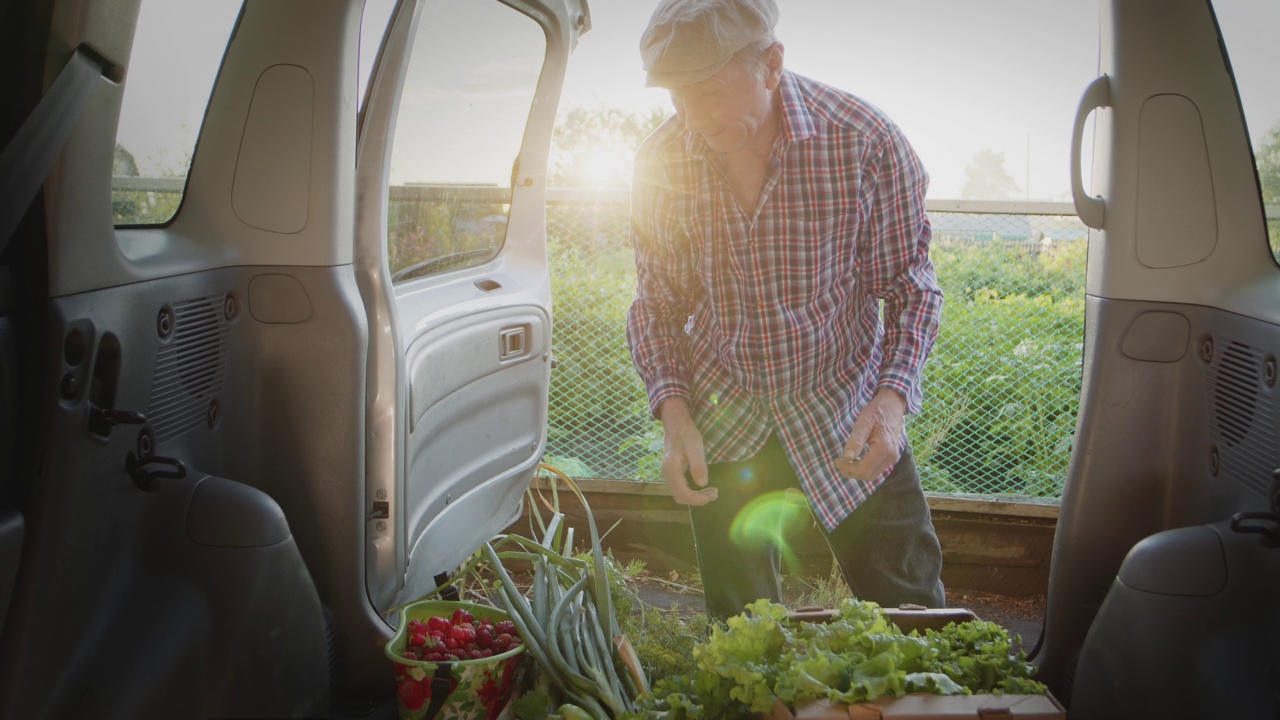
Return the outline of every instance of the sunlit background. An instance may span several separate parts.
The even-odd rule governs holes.
[[[976,197],[999,199],[1068,200],[1070,125],[1082,90],[1098,72],[1099,9],[1097,0],[893,0],[782,0],[777,36],[785,44],[787,67],[847,90],[884,109],[907,133],[932,176],[931,198]],[[164,59],[154,63],[141,56],[131,66],[119,136],[142,176],[184,175],[215,73],[240,2],[173,3],[145,1],[137,35],[149,42],[135,51]],[[590,4],[593,29],[582,39],[569,68],[560,114],[614,112],[645,118],[669,111],[663,91],[644,88],[637,47],[639,36],[657,0],[597,0]],[[1258,40],[1280,26],[1280,4],[1271,0],[1229,0],[1215,4],[1224,34],[1237,56],[1232,58],[1255,147],[1280,119],[1280,95],[1270,91],[1280,59],[1280,44]],[[553,162],[573,184],[622,185],[628,183],[635,127],[614,133],[616,122],[591,139],[593,147],[558,145]],[[361,42],[361,94],[394,1],[369,0]],[[490,169],[486,181],[505,182],[510,172],[510,157]],[[473,2],[427,0],[427,14]],[[391,180],[418,182],[432,179],[401,176]],[[459,87],[476,78],[458,77]],[[493,124],[513,121],[494,115]]]

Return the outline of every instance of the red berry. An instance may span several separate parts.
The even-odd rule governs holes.
[[[476,659],[480,659],[484,657],[482,653],[479,649],[470,650],[467,654],[467,658],[475,660]]]
[[[403,658],[415,661],[419,660],[418,654],[411,650],[407,650],[402,653]]]
[[[516,628],[513,622],[509,620],[504,620],[495,624],[495,631],[500,634],[504,634],[515,635],[517,632]]]
[[[410,640],[410,645],[417,647],[422,646],[426,644],[427,636],[420,634],[413,634]]]
[[[446,618],[432,616],[434,617],[429,618],[427,623],[429,631],[447,631],[450,626],[450,622]]]
[[[487,617],[483,617],[478,621],[480,625],[488,627],[493,627],[494,622],[491,618]]]
[[[486,648],[491,646],[493,638],[492,634],[488,628],[482,627],[475,633],[475,643],[481,648]]]
[[[440,652],[428,652],[422,659],[428,662],[440,662],[444,660],[444,654]]]
[[[481,656],[486,658],[491,657],[494,653],[491,648],[484,648],[480,650]]]
[[[444,645],[448,650],[452,650],[457,649],[459,645],[458,641],[451,637],[444,639]]]
[[[399,681],[397,688],[397,693],[400,701],[409,711],[416,711],[421,709],[425,703],[426,693],[422,684],[409,678]]]
[[[505,632],[503,632],[493,639],[496,644],[505,645],[509,646],[513,643],[514,639],[512,635]]]

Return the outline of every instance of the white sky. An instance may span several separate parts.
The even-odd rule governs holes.
[[[1081,92],[1098,72],[1098,0],[779,0],[782,16],[776,34],[786,47],[787,67],[849,91],[884,109],[907,133],[932,176],[931,198],[958,197],[966,164],[982,147],[1004,152],[1006,168],[1021,188],[1021,198],[1067,200],[1070,128]],[[144,175],[175,167],[193,145],[210,85],[240,3],[230,0],[144,0],[121,124],[120,141],[135,154]],[[668,102],[663,91],[644,89],[637,48],[639,36],[657,0],[596,0],[590,3],[594,25],[572,58],[561,107],[604,104],[641,109]],[[1280,23],[1280,3],[1275,0],[1220,0],[1215,4],[1242,92],[1246,115],[1255,144],[1280,117],[1280,98],[1275,77],[1280,64],[1280,45],[1271,38]],[[371,65],[373,45],[383,35],[375,20],[388,14],[392,0],[369,0],[361,66]],[[475,125],[486,115],[473,109],[472,115],[437,118],[436,132],[454,122]],[[485,171],[503,179],[509,173],[511,153],[503,148],[502,169]]]

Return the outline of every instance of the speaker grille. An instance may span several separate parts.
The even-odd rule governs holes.
[[[1269,394],[1261,391],[1263,352],[1246,344],[1215,336],[1214,343],[1217,350],[1210,366],[1208,389],[1211,409],[1210,433],[1218,448],[1220,465],[1219,476],[1236,481],[1265,495],[1269,484],[1272,470],[1278,466],[1275,444],[1275,421],[1274,404]]]
[[[226,296],[220,294],[174,303],[174,327],[172,340],[161,347],[158,355],[148,416],[159,443],[177,437],[207,423],[210,404],[222,390],[229,340],[229,328],[223,309]]]

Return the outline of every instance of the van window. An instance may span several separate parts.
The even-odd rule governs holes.
[[[1276,82],[1276,71],[1280,66],[1280,44],[1275,41],[1275,30],[1280,27],[1280,3],[1261,0],[1216,0],[1213,5],[1236,83],[1255,159],[1267,221],[1269,240],[1273,254],[1280,262],[1280,87]]]
[[[388,211],[388,254],[393,283],[482,264],[496,256],[505,242],[512,176],[546,52],[544,33],[534,20],[494,0],[438,0],[425,5],[414,43],[395,127],[390,168],[390,199]]]
[[[115,225],[164,225],[174,217],[180,204],[200,128],[221,61],[240,11],[241,2],[224,0],[200,3],[142,0],[125,83],[112,172],[113,221]]]

